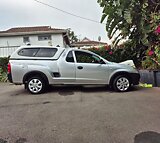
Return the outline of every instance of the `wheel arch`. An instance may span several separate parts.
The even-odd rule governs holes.
[[[112,85],[114,80],[117,76],[124,75],[128,77],[131,83],[132,83],[132,77],[131,79],[130,73],[129,73],[125,71],[121,71],[114,73],[111,77],[109,83],[109,85]]]
[[[43,72],[39,71],[33,71],[26,73],[23,78],[23,84],[27,83],[27,79],[28,80],[32,77],[37,76],[43,78],[46,83],[49,84],[48,78],[47,77]]]

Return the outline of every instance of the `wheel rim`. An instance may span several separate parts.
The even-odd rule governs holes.
[[[30,79],[28,86],[29,90],[33,93],[37,93],[41,91],[42,90],[42,86],[43,86],[41,81],[38,79],[32,79],[31,81]]]
[[[125,91],[128,90],[128,89],[130,85],[129,81],[126,77],[122,77],[118,79],[116,84],[118,89],[121,91]]]

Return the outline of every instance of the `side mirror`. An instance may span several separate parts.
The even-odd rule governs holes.
[[[105,63],[102,59],[98,62],[101,64],[105,64]]]

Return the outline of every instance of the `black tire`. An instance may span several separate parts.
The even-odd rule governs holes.
[[[124,92],[129,90],[131,86],[131,82],[129,77],[124,75],[120,75],[116,77],[113,81],[113,85],[112,85],[114,90],[120,92]]]
[[[44,79],[40,77],[36,76],[33,77],[32,77],[27,81],[27,85],[26,86],[28,91],[32,94],[39,94],[45,91],[46,87],[46,84]]]

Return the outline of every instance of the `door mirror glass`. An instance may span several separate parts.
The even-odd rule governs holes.
[[[102,64],[106,64],[101,58],[99,63]]]

